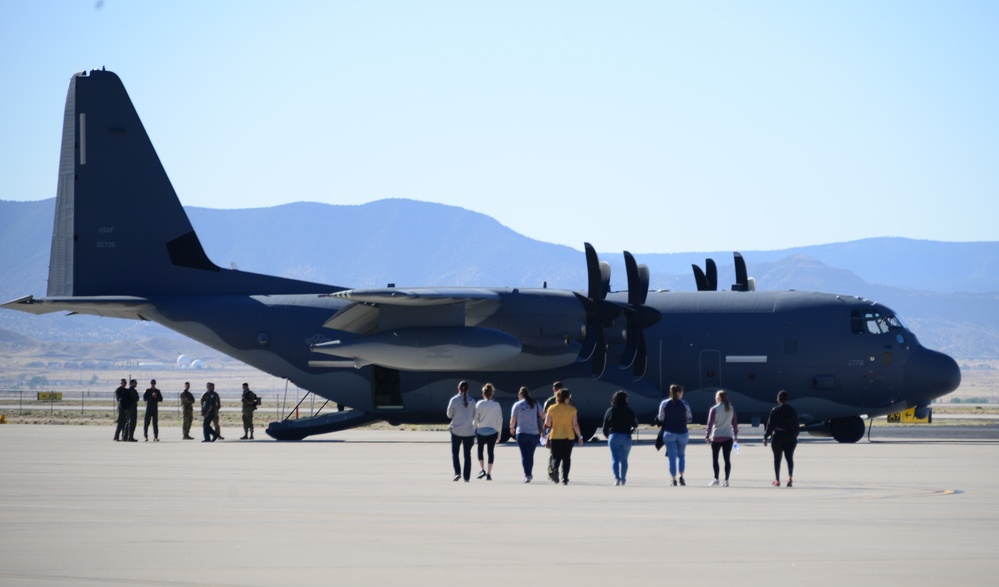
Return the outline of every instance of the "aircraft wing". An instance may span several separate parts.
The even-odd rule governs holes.
[[[475,301],[492,301],[499,302],[500,296],[496,291],[486,288],[381,288],[377,289],[358,289],[346,290],[328,294],[331,297],[372,304],[387,304],[399,306],[426,306],[448,304]]]
[[[381,288],[346,290],[329,294],[329,297],[344,299],[354,302],[338,312],[325,323],[324,327],[363,335],[372,334],[382,330],[419,326],[437,327],[458,326],[474,326],[496,311],[501,303],[500,295],[494,290],[483,288]]]
[[[36,299],[29,295],[4,303],[0,307],[30,313],[37,315],[64,311],[73,314],[83,314],[130,319],[147,320],[142,315],[143,311],[153,310],[154,304],[145,298],[129,296],[58,297]]]

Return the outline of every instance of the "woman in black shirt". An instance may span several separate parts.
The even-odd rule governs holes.
[[[763,443],[765,447],[772,436],[772,449],[774,456],[775,479],[773,486],[780,487],[780,472],[782,455],[786,459],[789,475],[786,482],[786,487],[792,487],[793,467],[793,455],[796,447],[799,430],[799,424],[797,412],[788,402],[788,393],[784,390],[779,390],[777,397],[778,405],[773,408],[768,418]]]

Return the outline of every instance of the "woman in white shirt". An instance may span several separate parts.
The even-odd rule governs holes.
[[[478,450],[478,459],[480,466],[480,472],[477,477],[492,481],[491,473],[494,461],[494,448],[503,425],[502,409],[498,402],[491,400],[496,391],[491,383],[486,383],[482,389],[482,400],[476,402],[474,420]],[[484,448],[488,449],[488,468],[484,462]]]
[[[468,398],[469,385],[467,381],[461,381],[458,386],[458,393],[450,399],[446,414],[451,421],[450,425],[452,457],[455,475],[453,481],[457,482],[463,478],[465,482],[469,482],[471,470],[471,449],[475,439],[475,428],[474,423],[475,403]],[[463,467],[459,459],[459,453],[463,453],[464,461]]]

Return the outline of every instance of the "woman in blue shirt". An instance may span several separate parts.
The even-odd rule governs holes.
[[[679,485],[685,486],[684,476],[685,466],[685,452],[689,439],[689,434],[687,426],[692,420],[692,413],[690,407],[682,398],[684,391],[684,386],[677,384],[671,384],[669,391],[669,399],[661,403],[657,420],[663,426],[663,440],[666,447],[672,486],[677,486],[679,472]]]

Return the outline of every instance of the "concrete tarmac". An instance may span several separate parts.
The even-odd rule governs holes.
[[[105,586],[110,584],[265,586],[319,584],[360,585],[607,585],[625,583],[721,585],[993,585],[999,573],[999,440],[993,428],[976,434],[928,435],[915,439],[875,430],[874,441],[848,445],[803,437],[796,454],[795,487],[773,488],[772,452],[759,443],[759,430],[743,434],[740,455],[734,456],[730,488],[706,487],[711,478],[710,450],[695,433],[687,452],[686,487],[669,488],[666,459],[646,439],[632,449],[627,487],[614,487],[607,445],[595,442],[574,450],[570,485],[558,487],[545,480],[546,449],[538,449],[534,483],[524,485],[518,448],[512,443],[498,447],[493,481],[473,480],[453,483],[447,433],[357,429],[301,442],[238,441],[236,429],[223,430],[228,440],[209,444],[181,440],[179,428],[161,428],[161,442],[114,443],[112,427],[3,425],[0,432],[0,585]]]

